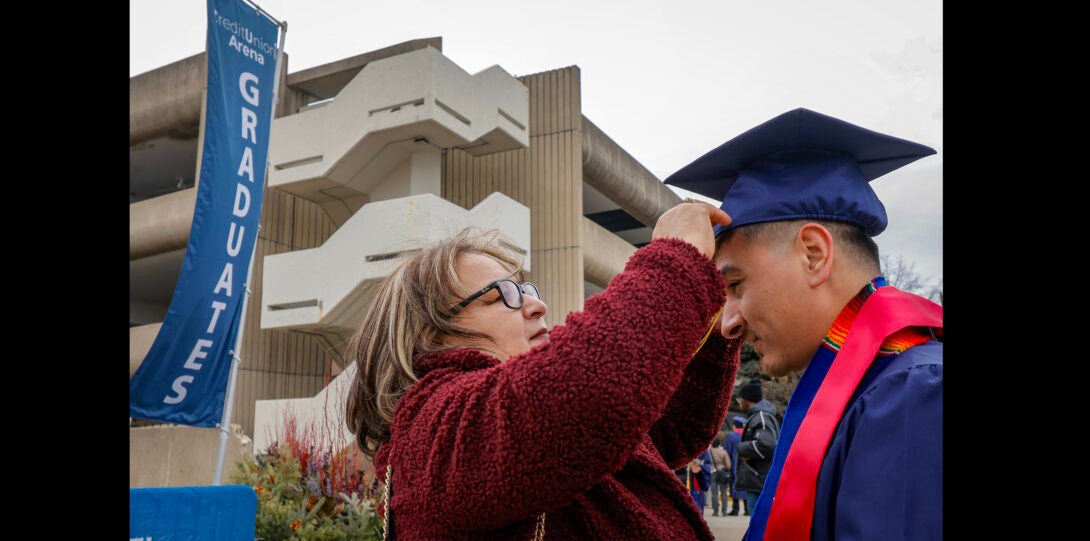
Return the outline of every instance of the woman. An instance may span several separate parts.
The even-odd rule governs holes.
[[[721,504],[723,517],[729,513],[727,508],[730,501],[729,486],[731,481],[732,467],[730,452],[723,448],[723,442],[726,436],[726,431],[720,431],[713,441],[712,446],[709,450],[712,469],[710,480],[711,505],[713,510],[713,516],[719,516]]]
[[[399,540],[442,539],[533,539],[543,531],[545,540],[632,539],[714,539],[694,502],[673,472],[704,451],[717,432],[728,406],[742,343],[714,332],[725,297],[725,285],[713,262],[712,223],[729,224],[729,215],[704,203],[682,203],[663,214],[655,226],[650,244],[636,251],[604,291],[587,299],[584,308],[549,330],[543,318],[548,308],[536,286],[524,281],[520,258],[494,233],[479,236],[467,231],[414,255],[386,278],[348,347],[347,358],[358,367],[347,407],[347,419],[361,449],[374,459],[376,475],[390,481],[391,528]]]

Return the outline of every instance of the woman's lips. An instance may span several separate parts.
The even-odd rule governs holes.
[[[531,337],[529,341],[532,345],[534,345],[547,342],[549,339],[549,333],[547,329],[542,329]]]

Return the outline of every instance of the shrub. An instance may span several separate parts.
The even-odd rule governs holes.
[[[298,427],[294,417],[289,415],[283,420],[283,433],[265,452],[256,456],[243,456],[231,478],[233,483],[252,485],[259,499],[254,536],[265,541],[297,540],[302,541],[365,541],[382,539],[383,521],[374,511],[380,495],[361,466],[360,454],[353,445],[340,449],[309,427]]]

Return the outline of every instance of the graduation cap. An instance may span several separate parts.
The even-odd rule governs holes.
[[[882,232],[888,224],[885,209],[870,186],[869,181],[937,151],[930,147],[870,130],[803,108],[799,108],[782,114],[743,133],[705,154],[668,177],[664,182],[723,202],[720,207],[733,218],[729,226],[716,225],[714,231],[717,236],[724,231],[752,223],[797,219],[815,219],[847,222],[860,225],[871,238]]]

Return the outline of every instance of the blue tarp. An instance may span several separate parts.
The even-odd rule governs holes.
[[[155,488],[130,488],[130,518],[129,541],[254,541],[257,506],[257,497],[252,487],[245,485],[206,486]]]

